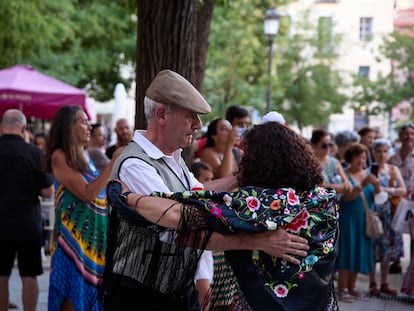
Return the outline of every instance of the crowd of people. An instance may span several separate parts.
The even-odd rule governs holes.
[[[148,128],[134,131],[126,119],[118,119],[114,129],[118,140],[109,146],[105,127],[100,123],[90,124],[85,112],[79,106],[64,106],[56,113],[48,132],[28,136],[26,118],[20,110],[9,109],[2,117],[0,143],[0,173],[2,177],[0,191],[0,244],[5,253],[0,259],[0,311],[9,308],[8,280],[16,257],[21,278],[24,310],[35,310],[38,296],[37,276],[42,274],[41,248],[44,244],[40,206],[42,198],[54,197],[55,216],[51,251],[51,266],[47,310],[130,310],[146,305],[153,310],[338,310],[337,300],[351,303],[356,300],[366,300],[371,296],[405,294],[414,297],[414,260],[403,275],[400,260],[404,255],[402,234],[390,226],[396,210],[392,198],[414,201],[414,125],[406,124],[399,129],[400,146],[396,147],[367,125],[357,131],[344,131],[333,134],[322,128],[315,128],[309,140],[296,133],[278,112],[269,112],[258,124],[253,124],[248,110],[239,105],[229,106],[225,115],[209,122],[205,133],[198,135],[203,125],[200,116],[211,112],[211,108],[204,98],[184,77],[170,70],[162,70],[154,79],[146,91],[143,107]],[[364,205],[379,215],[384,227],[384,235],[378,239],[371,239],[365,235]],[[364,293],[356,288],[359,273],[369,275],[369,287]],[[401,288],[390,288],[388,281],[388,273],[401,273]],[[192,163],[186,163],[180,154],[187,147],[193,152]],[[411,259],[414,254],[414,217],[411,224]],[[381,270],[379,284],[376,278],[377,262]]]

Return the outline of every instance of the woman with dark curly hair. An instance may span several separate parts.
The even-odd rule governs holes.
[[[300,269],[293,272],[297,268],[278,260],[262,252],[250,251],[227,251],[226,256],[231,265],[246,298],[254,310],[306,310],[332,310],[336,308],[333,280],[334,262],[336,255],[336,227],[334,232],[321,234],[323,243],[312,234],[308,236],[311,250],[308,254],[317,254],[317,250],[322,244],[331,246],[330,250],[324,250],[326,256],[319,257],[313,269],[307,270],[303,265],[310,257],[305,258]],[[317,187],[323,182],[319,163],[306,141],[287,126],[277,122],[267,122],[256,126],[246,134],[244,142],[245,147],[238,178],[241,189],[252,186],[268,189],[293,189],[303,200],[306,195],[310,198],[319,196],[319,192],[322,188]],[[306,210],[312,214],[312,207],[304,205],[298,210]],[[304,232],[297,231],[302,237]]]
[[[213,230],[224,234],[245,233],[246,240],[253,234],[282,228],[307,240],[310,248],[305,258],[293,256],[299,260],[299,265],[271,255],[261,250],[264,244],[258,241],[253,250],[233,250],[225,252],[247,301],[254,310],[337,310],[333,281],[334,265],[337,252],[337,204],[335,190],[320,187],[322,177],[319,164],[305,140],[284,124],[273,112],[264,118],[263,124],[256,125],[246,134],[244,144],[245,148],[238,175],[240,190],[233,192],[218,192],[203,190],[182,192],[170,194],[155,192],[151,195],[169,199],[168,200],[129,193],[124,185],[112,180],[108,187],[109,202],[113,208],[115,220],[130,212],[162,226],[173,226],[177,232],[177,241],[183,242],[183,238],[188,237],[194,242],[194,233],[200,230]],[[200,243],[194,243],[201,249],[210,248],[202,233]],[[122,243],[122,237],[117,237],[115,225],[111,242]],[[122,201],[121,191],[127,191],[126,205]],[[198,220],[190,222],[197,214]]]
[[[323,180],[319,164],[305,140],[289,128],[277,122],[269,122],[259,125],[255,125],[253,129],[246,134],[244,144],[246,145],[244,150],[245,154],[240,163],[239,182],[240,186],[251,186],[271,188],[280,188],[291,187],[298,191],[305,191],[310,189],[316,185],[322,184]]]

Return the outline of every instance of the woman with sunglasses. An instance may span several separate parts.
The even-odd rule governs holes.
[[[334,188],[337,194],[343,194],[350,190],[351,186],[341,164],[335,157],[331,156],[331,150],[334,144],[331,140],[331,136],[326,130],[322,129],[313,129],[312,136],[310,141],[315,155],[321,165],[324,182],[323,186],[328,187]]]

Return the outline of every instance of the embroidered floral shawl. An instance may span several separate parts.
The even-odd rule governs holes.
[[[200,190],[169,194],[154,192],[153,195],[169,198],[201,207],[209,216],[211,227],[216,231],[226,234],[237,232],[258,232],[283,228],[292,233],[300,235],[308,240],[310,248],[306,257],[301,259],[300,265],[294,265],[280,259],[268,255],[260,251],[226,251],[226,256],[233,269],[246,298],[253,308],[257,310],[264,310],[268,308],[275,310],[337,310],[333,282],[334,264],[337,253],[338,227],[338,207],[334,190],[320,187],[316,187],[308,192],[296,193],[293,188],[277,189],[266,189],[251,187],[246,187],[232,193]]]

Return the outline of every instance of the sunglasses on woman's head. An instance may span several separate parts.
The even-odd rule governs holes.
[[[334,146],[334,143],[330,142],[332,143],[327,143],[329,144],[326,143],[320,144],[320,147],[324,149],[327,149],[328,147],[331,148]]]

